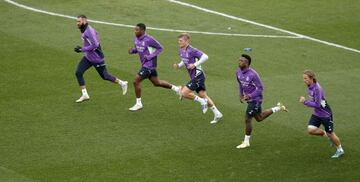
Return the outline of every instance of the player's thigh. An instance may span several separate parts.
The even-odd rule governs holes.
[[[196,77],[192,79],[186,84],[186,86],[187,88],[193,91],[196,91],[198,93],[201,91],[205,91],[205,89],[204,80],[200,78]]]
[[[327,133],[332,133],[334,129],[334,125],[332,119],[332,117],[328,117],[326,118],[321,118],[321,123],[323,124],[324,128]]]
[[[77,74],[81,74],[83,73],[92,66],[92,65],[88,59],[84,56],[80,61],[77,66],[76,73]]]
[[[104,78],[105,74],[107,74],[107,70],[106,66],[104,62],[96,64],[94,66],[99,75]]]
[[[311,116],[308,122],[308,130],[311,130],[315,128],[319,128],[321,124],[321,120],[318,116],[312,115]]]
[[[208,98],[206,91],[207,90],[200,90],[198,93],[199,96],[203,98]]]
[[[151,74],[152,73],[150,69],[143,67],[142,67],[137,74],[137,76],[139,76],[143,79],[141,80],[145,79],[150,78]]]
[[[181,91],[182,95],[187,95],[193,92],[193,90],[192,90],[186,86],[184,88],[183,86]]]
[[[248,102],[248,105],[246,111],[246,115],[250,117],[254,117],[260,114],[261,112],[261,103],[255,102],[257,101],[251,101],[253,102]]]
[[[150,76],[149,79],[154,85],[160,85],[160,80],[156,74],[156,76],[154,75],[152,76]]]
[[[199,76],[201,77],[197,79],[197,87],[195,91],[199,94],[201,93],[199,92],[204,92],[206,94],[205,78],[206,77],[201,76]]]
[[[136,75],[134,79],[134,83],[137,84],[138,84],[144,80],[140,75]]]

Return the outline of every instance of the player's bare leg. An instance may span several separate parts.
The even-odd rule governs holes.
[[[202,98],[207,99],[208,103],[208,106],[212,111],[214,115],[214,119],[209,123],[214,124],[216,123],[223,117],[222,113],[218,110],[213,101],[207,94],[206,91],[203,90],[198,93],[198,95]]]
[[[288,111],[284,105],[280,103],[278,103],[275,107],[268,109],[264,111],[263,112],[256,115],[255,116],[256,121],[260,122],[262,121],[274,113],[279,111],[283,111],[288,112]]]
[[[319,128],[314,126],[312,127],[313,126],[308,126],[307,132],[311,135],[320,136],[327,136],[326,132],[323,130]]]
[[[331,132],[333,133],[326,133],[327,135],[335,145],[336,146],[342,145],[341,144],[339,137],[334,133],[336,132]]]
[[[270,109],[268,109],[264,111],[263,112],[256,115],[255,116],[256,121],[260,122],[267,118],[268,117],[273,114],[273,111]]]
[[[136,104],[132,107],[128,109],[131,111],[136,111],[142,109],[143,106],[141,100],[141,82],[143,79],[140,75],[136,75],[134,80],[133,83],[135,91],[136,99]]]
[[[245,117],[245,135],[244,140],[241,144],[236,147],[237,148],[241,149],[245,148],[250,147],[250,138],[252,130],[252,117],[247,115]]]
[[[150,76],[150,81],[152,82],[155,87],[160,87],[164,88],[171,89],[172,85],[167,82],[168,81],[161,80],[157,77],[156,76],[152,76],[151,78]]]
[[[192,90],[191,90],[186,86],[185,86],[181,88],[181,95],[185,98],[190,99],[188,100],[193,100],[200,103],[201,104],[203,113],[207,113],[206,112],[208,108],[207,105],[208,107],[208,102],[206,98],[202,98],[198,96],[195,95]]]
[[[156,87],[160,87],[164,88],[171,89],[177,94],[180,96],[181,96],[180,91],[180,87],[178,86],[173,85],[168,82],[164,80],[160,80],[157,76],[154,76],[150,78],[150,80],[153,84]]]
[[[142,80],[141,76],[137,75],[136,76],[133,83],[135,91],[136,98],[141,98],[141,84],[140,84],[143,79]]]

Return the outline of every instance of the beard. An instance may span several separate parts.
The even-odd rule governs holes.
[[[84,23],[78,26],[78,27],[82,33],[84,32],[88,25],[88,23]]]

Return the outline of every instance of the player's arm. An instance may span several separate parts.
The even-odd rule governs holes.
[[[254,98],[261,95],[263,90],[263,86],[259,76],[258,74],[254,74],[253,80],[252,81],[256,88],[253,92],[247,95],[248,97],[248,99],[253,98]]]
[[[244,103],[245,99],[244,101],[244,95],[243,90],[244,90],[239,79],[238,78],[236,74],[235,74],[237,81],[239,85],[239,90],[240,102],[243,103]]]
[[[85,37],[86,40],[84,41],[88,41],[89,45],[81,48],[81,51],[84,52],[92,51],[98,48],[99,46],[99,42],[98,37],[95,31],[90,29],[87,33]]]
[[[136,48],[129,48],[128,50],[128,54],[134,54],[138,53]]]
[[[199,66],[208,60],[208,55],[207,55],[199,50],[195,49],[196,50],[192,52],[192,53],[194,57],[200,59],[193,64],[190,64],[186,67],[191,70]]]
[[[159,42],[152,38],[149,41],[149,47],[155,48],[155,51],[149,55],[146,56],[146,59],[149,60],[150,60],[157,56],[163,51],[163,47],[162,46]]]
[[[138,52],[136,48],[136,44],[134,43],[134,47],[130,47],[128,50],[128,54],[137,54]],[[135,38],[134,37],[134,42],[135,42]]]
[[[314,92],[314,99],[312,100],[309,99],[304,101],[303,104],[306,106],[316,108],[320,108],[321,106],[321,98],[320,91],[319,89],[315,89]]]
[[[197,67],[199,66],[208,60],[208,55],[207,55],[204,53],[203,53],[198,61],[194,63],[194,66]]]
[[[173,65],[174,69],[179,69],[185,66],[185,63],[182,61],[178,63],[174,63]]]

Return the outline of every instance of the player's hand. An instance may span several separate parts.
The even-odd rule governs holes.
[[[195,65],[194,64],[190,64],[186,67],[191,70],[195,68]]]
[[[240,103],[244,103],[244,99],[243,98],[245,97],[241,96],[240,97]]]
[[[245,95],[244,97],[243,95],[243,100],[246,101],[247,101],[251,98],[247,95]]]
[[[132,49],[134,48],[129,48],[128,50],[128,54],[132,54]]]
[[[83,47],[79,46],[76,46],[74,49],[75,52],[78,53],[82,52],[81,49]]]
[[[306,99],[304,96],[301,96],[299,99],[299,101],[300,103],[304,103]]]
[[[179,69],[179,68],[178,64],[174,63],[173,66],[174,69]]]

